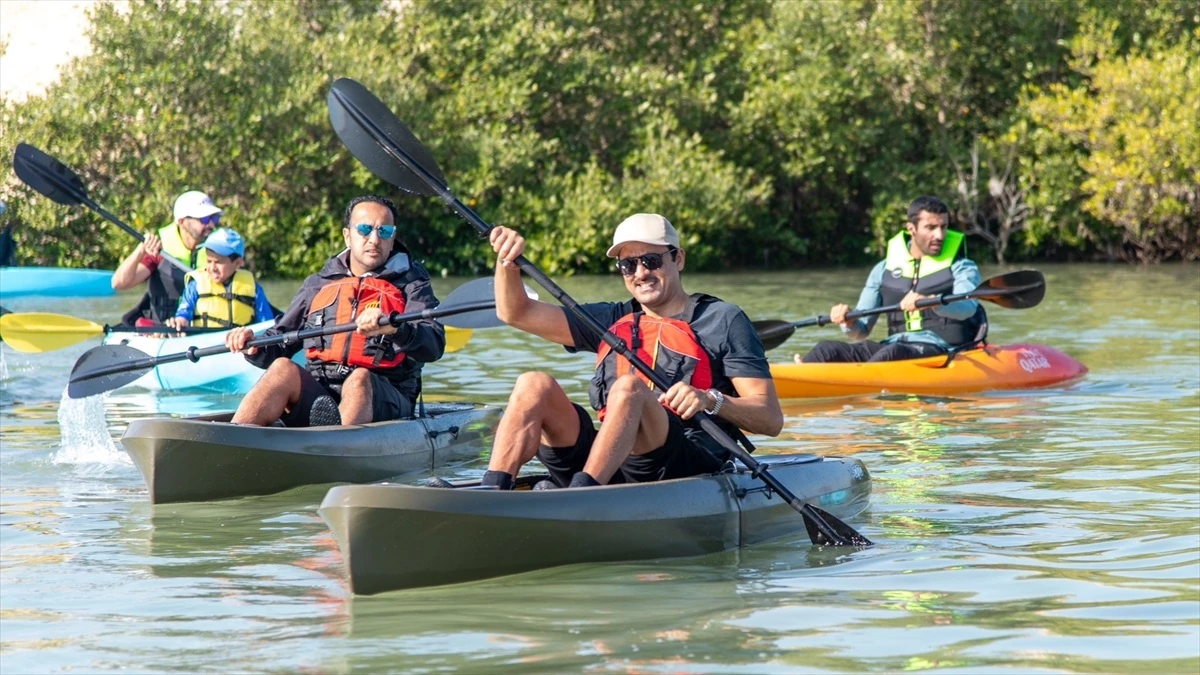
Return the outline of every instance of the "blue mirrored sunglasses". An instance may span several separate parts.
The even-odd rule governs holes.
[[[363,238],[370,238],[372,231],[377,231],[380,239],[390,239],[395,235],[396,225],[383,225],[375,226],[363,223],[357,224],[353,227]]]
[[[201,224],[206,226],[211,225],[216,226],[220,223],[221,214],[214,214],[200,218],[196,218]]]

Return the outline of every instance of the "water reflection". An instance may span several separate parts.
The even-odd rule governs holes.
[[[634,644],[639,656],[636,662],[647,667],[672,663],[679,649],[703,653],[736,653],[742,646],[739,634],[720,626],[721,618],[746,611],[736,581],[736,553],[704,557],[705,565],[640,565],[569,566],[489,582],[352,599],[351,606],[354,663],[369,670],[388,669],[388,659],[401,658],[405,669],[442,668],[477,669],[491,666],[546,667],[568,671],[630,665],[626,656]]]
[[[58,404],[72,363],[90,344],[36,356],[0,350],[0,494],[0,651],[5,672],[141,670],[269,670],[314,672],[462,670],[681,672],[901,671],[938,668],[955,672],[1198,672],[1200,665],[1200,272],[1195,266],[1132,267],[1044,266],[1050,293],[1037,309],[992,312],[992,341],[1049,343],[1089,365],[1087,379],[1065,388],[936,398],[879,396],[789,403],[784,437],[760,443],[761,453],[800,452],[855,456],[868,464],[874,481],[873,505],[858,526],[879,546],[844,556],[812,548],[802,536],[699,559],[560,568],[462,586],[351,598],[346,591],[341,557],[315,511],[324,487],[227,502],[151,507],[136,469],[126,463],[50,462],[61,447]],[[465,349],[426,369],[427,395],[502,403],[518,373],[533,366],[550,370],[582,401],[591,360],[503,328],[477,332]],[[826,271],[685,278],[688,284],[745,305],[753,318],[800,318],[856,296],[866,271]],[[115,438],[135,416],[201,414],[234,408],[237,400],[205,396],[131,396],[115,391],[103,402],[108,432]],[[72,308],[21,306],[14,311],[59,311],[101,321],[116,318],[134,298],[118,298]],[[564,279],[564,286],[581,301],[617,298],[618,278]],[[808,328],[771,356],[781,361],[834,332]],[[290,295],[295,283],[267,288],[272,297]],[[476,476],[479,465],[455,470]]]

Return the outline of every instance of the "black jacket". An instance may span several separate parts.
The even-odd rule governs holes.
[[[411,330],[402,326],[397,334],[389,338],[397,341],[393,346],[406,354],[405,360],[394,368],[374,370],[378,374],[385,377],[410,399],[415,399],[420,390],[420,375],[423,364],[441,359],[445,346],[445,332],[441,324],[431,320],[420,320],[407,323]],[[402,246],[398,246],[392,255],[381,268],[371,274],[391,283],[404,293],[406,313],[437,307],[439,303],[433,292],[429,274],[420,264],[412,261],[409,252]],[[345,250],[325,263],[320,272],[307,277],[285,312],[277,318],[274,326],[263,335],[274,335],[313,327],[305,324],[313,300],[320,288],[333,280],[352,275],[348,266],[349,252]],[[246,356],[247,361],[264,369],[277,358],[289,358],[305,346],[299,343],[261,347],[257,354]],[[350,371],[337,364],[309,360],[306,368],[320,380],[335,384],[344,380]]]

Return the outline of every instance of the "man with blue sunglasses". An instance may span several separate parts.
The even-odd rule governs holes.
[[[164,252],[194,269],[204,269],[207,264],[206,255],[201,245],[218,225],[223,212],[206,193],[188,190],[175,200],[173,208],[174,221],[155,232],[147,233],[144,239],[119,266],[112,276],[112,286],[116,291],[132,288],[149,281],[148,290],[137,307],[123,316],[123,323],[130,326],[152,324],[161,324],[174,317],[181,296],[184,290],[186,271],[164,262],[160,254]]]
[[[300,343],[246,349],[245,344],[255,336],[249,327],[230,331],[225,344],[233,351],[245,351],[246,360],[268,370],[241,403],[232,422],[263,426],[282,420],[286,426],[352,425],[412,417],[421,385],[422,364],[440,359],[445,349],[445,329],[434,320],[413,321],[394,326],[379,326],[379,319],[393,312],[416,312],[438,306],[429,274],[396,239],[396,206],[388,199],[370,195],[353,199],[344,211],[342,232],[346,248],[326,262],[321,271],[307,278],[287,309],[266,336],[334,324],[357,323],[356,332],[311,338]],[[305,347],[306,365],[301,368],[290,358]]]

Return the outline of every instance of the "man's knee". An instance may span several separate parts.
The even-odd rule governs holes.
[[[346,378],[343,383],[343,387],[347,385],[356,387],[369,386],[371,381],[371,371],[365,368],[355,368]]]
[[[561,389],[556,380],[548,373],[535,371],[531,371],[520,374],[511,393],[509,403],[510,407],[515,406],[539,405],[551,392]]]
[[[301,367],[289,359],[280,358],[272,362],[268,367],[261,381],[274,389],[300,387]]]
[[[651,393],[649,388],[637,375],[629,374],[617,378],[607,393],[607,406],[620,405],[643,398]]]

